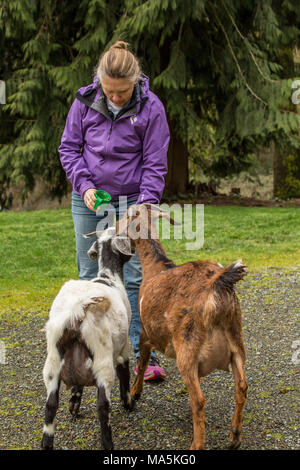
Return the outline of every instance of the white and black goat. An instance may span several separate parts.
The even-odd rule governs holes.
[[[113,449],[112,434],[110,424],[110,395],[116,372],[120,383],[120,394],[124,407],[129,410],[133,409],[134,403],[129,394],[130,381],[128,352],[128,334],[131,317],[131,309],[123,283],[122,271],[124,263],[130,259],[130,240],[115,236],[115,228],[111,227],[104,231],[94,243],[87,254],[93,259],[98,259],[98,277],[92,281],[70,280],[63,285],[52,305],[46,326],[47,346],[47,357],[43,371],[44,382],[47,390],[47,397],[42,444],[42,449],[53,449],[55,418],[59,402],[59,388],[62,380],[68,388],[73,388],[69,408],[71,413],[77,415],[84,386],[97,386],[98,392],[97,409],[101,427],[101,444],[106,449]],[[85,236],[97,235],[93,233]]]

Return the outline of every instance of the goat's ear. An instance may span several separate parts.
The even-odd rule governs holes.
[[[126,212],[116,223],[116,235],[119,236],[126,236],[129,232],[129,227],[133,219],[137,214],[139,209],[139,205],[133,205],[128,208]]]
[[[88,251],[87,253],[90,259],[95,260],[97,260],[99,251],[98,246],[98,241],[95,241],[91,247]]]
[[[134,247],[131,243],[131,240],[127,237],[118,236],[112,239],[112,248],[115,249],[123,254],[127,255],[129,256],[134,255],[135,251]]]

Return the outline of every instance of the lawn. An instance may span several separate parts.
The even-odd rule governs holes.
[[[8,319],[18,311],[24,320],[32,313],[44,316],[62,283],[71,278],[77,279],[76,256],[72,217],[69,209],[58,209],[27,212],[6,212],[0,214],[0,257],[1,261],[0,284],[0,315]],[[268,208],[226,207],[204,206],[204,243],[201,249],[187,250],[187,239],[174,239],[173,226],[170,240],[163,240],[168,256],[179,264],[194,259],[210,259],[225,265],[241,257],[251,271],[256,272],[269,267],[294,266],[300,264],[300,210],[295,208]],[[175,220],[181,220],[180,210],[175,208],[174,216]],[[201,231],[194,216],[194,230]]]

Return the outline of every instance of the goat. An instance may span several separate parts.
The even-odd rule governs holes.
[[[230,432],[230,448],[234,449],[240,447],[241,439],[242,418],[247,396],[247,385],[244,367],[246,357],[242,331],[241,313],[239,301],[234,290],[234,284],[246,275],[246,266],[239,260],[225,267],[215,262],[207,261],[191,261],[178,266],[168,258],[152,223],[155,217],[167,217],[173,225],[175,221],[158,208],[148,204],[143,204],[130,207],[118,224],[117,234],[126,233],[135,246],[141,261],[143,277],[139,297],[140,315],[142,327],[140,337],[140,357],[137,377],[131,389],[131,395],[134,400],[140,399],[143,388],[143,377],[152,349],[158,350],[170,358],[176,358],[178,368],[189,393],[193,419],[193,439],[190,450],[204,449],[205,439],[205,416],[204,412],[206,400],[200,386],[201,379],[216,369],[228,371],[231,363],[235,384],[235,394],[236,404]]]
[[[70,280],[64,284],[55,299],[50,310],[49,319],[46,325],[47,347],[48,352],[43,371],[44,382],[47,390],[47,397],[42,444],[42,449],[53,449],[54,431],[55,427],[54,422],[58,406],[60,382],[64,382],[68,388],[72,387],[72,395],[69,408],[71,414],[78,415],[83,387],[96,385],[98,392],[97,407],[101,428],[101,444],[106,449],[113,449],[112,433],[109,421],[110,415],[110,394],[115,378],[115,370],[119,379],[121,399],[125,408],[131,411],[135,405],[130,395],[129,353],[128,332],[131,316],[131,309],[122,280],[122,269],[125,262],[129,260],[132,254],[128,246],[128,240],[115,236],[115,228],[111,227],[104,231],[87,253],[93,259],[98,259],[98,277],[91,281],[79,280]],[[97,235],[93,233],[85,236]]]

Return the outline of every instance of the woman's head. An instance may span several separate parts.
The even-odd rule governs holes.
[[[116,41],[100,58],[97,70],[97,76],[100,82],[105,95],[117,106],[123,106],[130,100],[134,86],[137,82],[141,73],[140,65],[136,57],[127,48],[128,44],[122,41]]]

